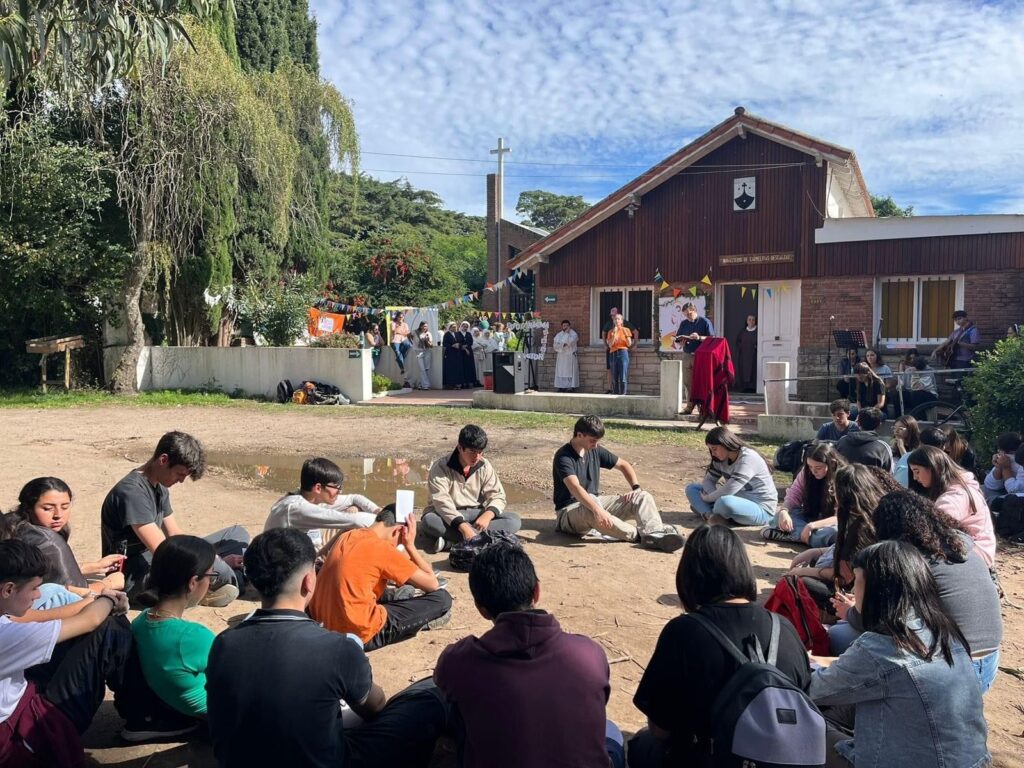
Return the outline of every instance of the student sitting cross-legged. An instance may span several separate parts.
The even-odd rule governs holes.
[[[520,548],[500,544],[484,548],[472,563],[468,581],[478,611],[495,626],[480,637],[470,636],[451,645],[440,654],[433,678],[453,707],[462,768],[517,768],[521,766],[558,766],[586,768],[623,764],[622,735],[606,718],[605,708],[610,693],[609,666],[603,648],[587,637],[564,632],[554,616],[536,607],[540,599],[540,585],[530,557]]]
[[[685,493],[693,511],[710,524],[765,525],[774,519],[778,495],[772,474],[764,458],[726,427],[716,427],[708,432],[705,438],[711,460],[702,483],[692,483],[686,486]]]
[[[131,634],[124,616],[129,607],[125,594],[107,590],[87,599],[74,616],[58,620],[21,622],[39,595],[39,588],[49,566],[40,549],[18,539],[0,541],[0,766],[46,765],[75,767],[83,765],[85,758],[80,739],[104,698],[107,683],[118,689],[131,645]]]
[[[306,534],[294,529],[273,529],[255,537],[244,556],[246,572],[261,599],[262,607],[235,627],[222,632],[214,641],[207,669],[208,724],[217,762],[223,768],[318,768],[327,766],[350,768],[420,768],[429,762],[437,736],[445,726],[446,707],[430,679],[414,684],[387,701],[382,688],[373,682],[371,666],[357,639],[319,627],[305,612],[317,584],[314,547]],[[349,708],[360,722],[354,725],[342,720],[343,706]]]
[[[293,527],[307,532],[316,546],[320,547],[339,532],[368,527],[373,524],[376,514],[382,508],[366,497],[358,494],[341,494],[344,477],[342,470],[337,464],[325,458],[306,459],[301,468],[299,490],[284,495],[274,503],[263,530],[281,527]]]
[[[450,620],[451,596],[441,586],[436,575],[415,546],[417,523],[414,515],[410,514],[405,524],[397,524],[394,504],[383,508],[369,528],[350,531],[338,536],[319,573],[317,587],[309,606],[309,614],[329,630],[357,635],[368,651],[411,637],[421,629],[438,627]],[[399,590],[387,591],[388,581],[400,586]],[[427,594],[413,596],[414,590],[421,590]],[[404,544],[404,554],[396,548]]]

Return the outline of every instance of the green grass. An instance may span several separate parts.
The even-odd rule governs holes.
[[[139,407],[152,406],[164,407],[173,406],[237,406],[245,404],[254,404],[258,401],[237,399],[219,392],[159,391],[141,393],[135,397],[117,397],[105,391],[96,389],[73,390],[69,392],[53,391],[45,394],[36,389],[0,390],[0,408],[27,408],[40,409],[78,407],[117,406]]]

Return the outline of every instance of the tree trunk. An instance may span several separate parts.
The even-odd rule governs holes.
[[[148,245],[144,240],[137,246],[132,263],[126,276],[123,296],[124,318],[128,335],[128,343],[110,380],[109,387],[113,393],[123,395],[137,395],[137,369],[140,356],[145,343],[145,334],[140,305],[143,287],[150,270],[150,259]]]

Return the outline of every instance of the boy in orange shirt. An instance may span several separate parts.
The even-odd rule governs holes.
[[[449,622],[452,597],[443,589],[432,569],[415,547],[416,518],[411,513],[404,524],[397,524],[394,505],[381,509],[371,527],[347,532],[338,537],[318,575],[317,585],[308,609],[311,616],[329,630],[357,635],[367,652],[415,635],[422,628],[435,628]],[[402,599],[398,596],[413,589],[399,589],[393,596],[385,593],[389,581],[421,590],[427,594]],[[404,545],[405,555],[396,548]]]

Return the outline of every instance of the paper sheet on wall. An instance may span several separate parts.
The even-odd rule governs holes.
[[[662,352],[680,352],[683,347],[683,342],[676,343],[674,339],[680,324],[685,318],[682,308],[687,303],[692,303],[696,305],[699,316],[705,316],[706,302],[706,296],[700,295],[695,297],[684,296],[659,298],[659,326],[660,348]]]

